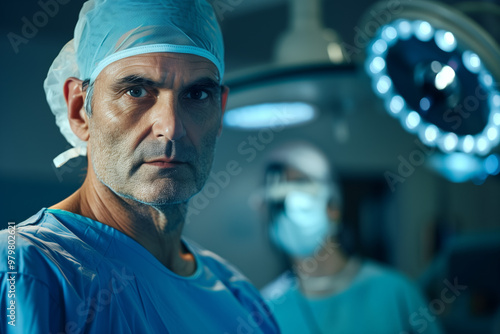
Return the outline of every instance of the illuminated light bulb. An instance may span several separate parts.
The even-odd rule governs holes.
[[[385,61],[382,57],[376,56],[371,62],[369,67],[370,71],[374,74],[376,74],[380,72],[384,69],[386,65]]]
[[[412,30],[410,22],[406,20],[399,20],[395,25],[396,28],[398,33],[399,38],[405,40],[410,38],[412,34]]]
[[[431,143],[435,141],[437,138],[438,132],[437,127],[433,125],[429,125],[426,129],[424,134],[427,141]]]
[[[406,122],[406,124],[409,129],[413,129],[417,127],[419,125],[421,120],[420,116],[417,112],[413,111],[407,115]]]
[[[383,95],[384,94],[388,92],[392,84],[392,83],[391,79],[387,76],[386,77],[385,75],[380,77],[376,85],[376,86],[378,93]]]
[[[443,146],[446,151],[452,151],[456,147],[458,143],[458,139],[456,134],[454,133],[449,133],[445,138],[444,137]]]
[[[495,125],[499,126],[500,124],[500,112],[495,112],[493,115],[493,121]]]
[[[256,129],[291,125],[304,123],[312,120],[315,116],[315,110],[313,106],[309,104],[300,102],[293,102],[291,103],[267,103],[240,107],[226,111],[224,117],[224,123],[229,127],[248,129]],[[288,116],[285,118],[276,116],[281,113]]]
[[[384,53],[387,49],[387,42],[382,39],[378,39],[377,41],[373,43],[372,48],[372,50],[375,54],[379,55]]]
[[[470,135],[466,135],[463,141],[462,147],[464,152],[466,153],[470,153],[473,150],[474,146],[474,138]]]
[[[438,72],[435,78],[435,86],[438,90],[442,90],[449,86],[454,80],[455,78],[455,72],[451,67],[446,65]]]
[[[432,27],[428,22],[424,21],[415,21],[414,24],[414,29],[415,35],[420,41],[425,42],[429,41],[433,36],[434,29]]]
[[[454,51],[457,45],[457,42],[452,32],[441,30],[438,31],[437,31],[434,38],[435,38],[436,45],[442,50],[446,52],[450,52]]]
[[[400,95],[396,95],[392,97],[389,105],[390,111],[394,114],[398,114],[404,107],[405,103],[403,98]]]
[[[478,55],[475,53],[471,51],[465,51],[462,56],[462,60],[464,64],[464,65],[470,72],[475,73],[479,73],[481,66],[481,61]]]
[[[422,111],[428,111],[431,105],[430,100],[426,97],[425,97],[420,100],[419,105]]]
[[[487,132],[487,136],[490,141],[494,141],[498,136],[498,130],[494,127],[490,127]]]
[[[477,141],[477,148],[479,153],[485,153],[488,148],[488,143],[486,138],[482,137],[480,137]]]
[[[493,79],[491,75],[488,73],[483,73],[480,75],[480,79],[485,86],[487,87],[491,87],[493,83]]]
[[[441,71],[442,67],[443,67],[441,63],[437,61],[432,61],[431,64],[431,68],[434,73],[437,73]]]
[[[397,31],[394,27],[390,26],[386,26],[382,31],[382,35],[381,33],[382,38],[388,42],[390,42],[397,38]]]
[[[500,107],[500,95],[497,91],[497,93],[494,93],[491,98],[491,102],[494,108],[495,107]]]

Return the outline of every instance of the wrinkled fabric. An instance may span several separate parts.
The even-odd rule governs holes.
[[[279,333],[276,323],[258,292],[237,270],[216,255],[190,242],[183,240],[185,245],[195,257],[197,268],[195,273],[188,277],[180,276],[170,271],[142,246],[121,232],[91,219],[60,210],[42,209],[38,214],[16,227],[16,270],[15,279],[16,327],[8,325],[4,311],[12,298],[8,297],[10,287],[7,261],[0,261],[0,302],[3,315],[0,324],[0,333],[215,333]],[[7,229],[0,232],[0,253],[3,259],[7,259]]]

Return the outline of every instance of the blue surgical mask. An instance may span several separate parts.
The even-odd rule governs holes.
[[[315,251],[333,231],[332,230],[333,225],[330,221],[327,213],[328,193],[323,191],[313,194],[308,192],[296,190],[292,190],[286,195],[284,203],[284,210],[276,216],[275,220],[271,225],[271,237],[278,246],[290,256],[303,257],[312,255]]]

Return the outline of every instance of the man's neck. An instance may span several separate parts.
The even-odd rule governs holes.
[[[164,265],[169,269],[179,275],[187,276],[195,272],[196,266],[193,255],[181,244],[181,235],[187,210],[187,203],[164,205],[155,207],[122,197],[116,194],[98,180],[91,171],[80,189],[66,199],[51,207],[72,212],[95,220],[112,227],[132,238],[144,247]]]

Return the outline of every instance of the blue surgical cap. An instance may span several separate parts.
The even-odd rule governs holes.
[[[222,35],[212,6],[205,0],[89,0],[83,6],[74,33],[74,38],[65,45],[51,66],[44,84],[47,99],[61,132],[73,148],[63,153],[54,159],[54,164],[59,167],[73,157],[86,154],[86,142],[82,141],[72,132],[67,115],[67,108],[63,93],[63,85],[67,78],[76,77],[82,80],[88,80],[91,85],[102,70],[110,64],[121,59],[141,54],[162,52],[191,54],[203,57],[212,62],[218,69],[220,83],[224,73],[224,55]]]

